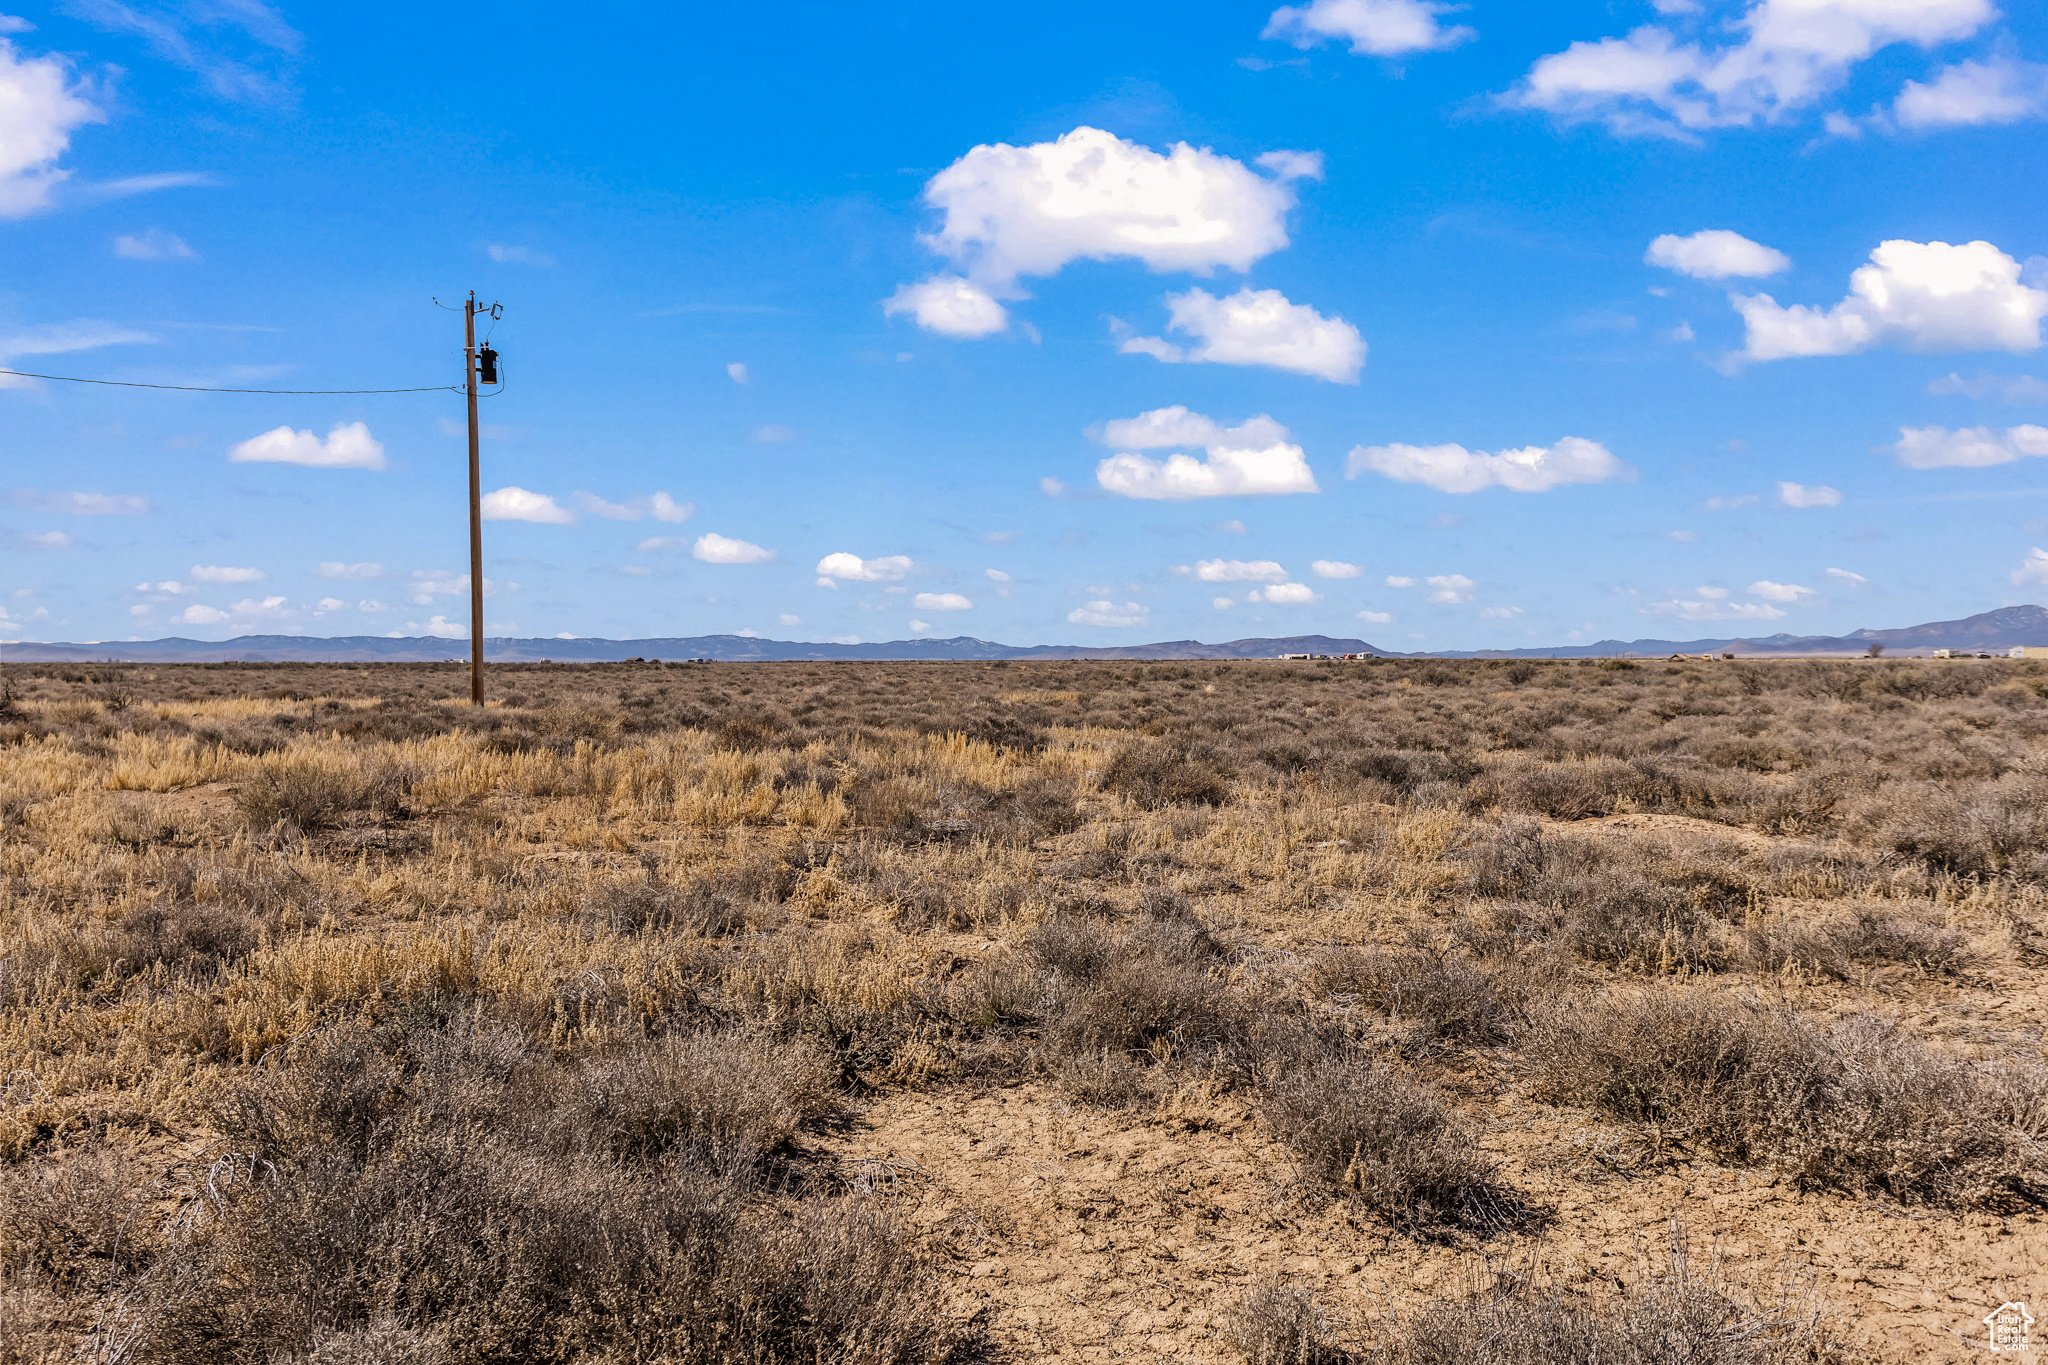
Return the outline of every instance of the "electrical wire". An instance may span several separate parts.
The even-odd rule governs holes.
[[[462,386],[442,385],[408,388],[361,390],[273,390],[156,384],[40,374],[0,368],[0,375],[67,382],[75,382],[107,386],[136,387],[150,389],[245,394],[300,395],[352,395],[412,393],[441,391],[464,392]]]

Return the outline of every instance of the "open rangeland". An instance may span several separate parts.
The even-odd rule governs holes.
[[[496,669],[481,712],[450,665],[6,666],[0,783],[0,1361],[275,1363],[1153,1361],[1681,1362],[1965,1360],[1984,1350],[1984,1316],[2012,1300],[2047,1314],[2048,668],[1979,662],[531,665]]]

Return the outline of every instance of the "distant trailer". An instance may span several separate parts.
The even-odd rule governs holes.
[[[1334,657],[1326,654],[1302,653],[1291,653],[1277,656],[1280,661],[1326,661]]]
[[[2009,650],[2008,657],[2015,659],[2048,659],[2048,646],[2016,646]]]
[[[1957,657],[1956,651],[1948,648],[1938,648],[1933,651],[1931,657],[1938,659],[1947,659]]]

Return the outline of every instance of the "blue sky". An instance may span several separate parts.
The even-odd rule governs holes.
[[[1314,0],[1301,4],[597,6],[312,6],[245,0],[0,4],[0,366],[157,384],[327,390],[460,383],[460,319],[430,301],[501,300],[505,391],[483,403],[489,633],[626,637],[748,631],[779,638],[876,640],[967,634],[1024,645],[1325,633],[1414,650],[1889,627],[2048,598],[2048,275],[2048,12],[1989,0],[1613,0],[1613,4]],[[465,448],[456,393],[307,397],[183,393],[0,379],[0,636],[34,640],[467,632]]]

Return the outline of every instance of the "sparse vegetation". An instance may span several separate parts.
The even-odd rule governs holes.
[[[995,1261],[1113,1230],[1121,1195],[1081,1201],[1072,1171],[1122,1149],[1070,1137],[1078,1126],[1228,1140],[1272,1186],[1257,1216],[1300,1228],[1303,1248],[1355,1235],[1423,1260],[1582,1233],[1554,1209],[1560,1181],[1677,1172],[1701,1157],[1829,1197],[2021,1217],[2047,1195],[2048,1079],[2027,1060],[2038,998],[2014,987],[2048,925],[2048,827],[2035,774],[2048,725],[2048,670],[2027,661],[1392,663],[522,666],[497,671],[502,705],[457,705],[460,669],[437,666],[6,666],[0,681],[0,1360],[253,1361],[946,1360],[1022,1342]],[[1176,1353],[1252,1360],[1659,1359],[1649,1340],[1707,1341],[1690,1360],[1764,1361],[1791,1336],[1730,1337],[1713,1298],[1678,1271],[1640,1277],[1621,1306],[1524,1291],[1474,1307],[1407,1310],[1377,1347],[1353,1341],[1361,1304],[1320,1300],[1256,1257],[1251,1292],[1175,1280],[1205,1315],[1175,1319]],[[921,1155],[881,1170],[847,1154],[874,1112],[994,1096],[1052,1144],[1003,1187],[1058,1228],[1022,1237]],[[1209,1263],[1204,1239],[1254,1236],[1219,1214],[1189,1214],[1172,1276]]]

